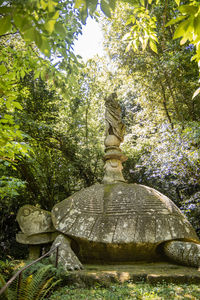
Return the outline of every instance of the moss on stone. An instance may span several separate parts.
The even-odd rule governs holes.
[[[163,283],[175,283],[200,284],[200,271],[195,268],[191,268],[173,264],[161,262],[159,263],[148,263],[144,262],[142,263],[138,263],[126,265],[85,265],[85,270],[81,271],[76,271],[69,273],[67,279],[67,283],[74,285],[75,284],[81,287],[91,287],[97,284],[101,286],[107,287],[114,283],[137,282],[144,282],[152,284]]]

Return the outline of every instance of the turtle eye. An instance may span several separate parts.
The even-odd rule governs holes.
[[[25,208],[23,212],[24,217],[25,216],[28,216],[30,213],[30,209],[26,208]]]

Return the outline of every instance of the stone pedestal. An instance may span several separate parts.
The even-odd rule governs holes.
[[[29,245],[29,260],[34,260],[40,257],[41,247],[40,245]]]
[[[105,164],[104,169],[105,167],[105,174],[103,179],[103,183],[107,184],[119,182],[125,182],[125,180],[122,173],[123,165],[122,167],[122,162],[126,161],[127,159],[125,155],[124,155],[119,147],[120,143],[120,140],[114,135],[108,135],[105,140],[104,142],[105,146],[105,157],[104,155]]]

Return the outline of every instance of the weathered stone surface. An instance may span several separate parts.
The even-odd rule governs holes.
[[[23,244],[34,245],[38,245],[43,244],[50,243],[54,241],[58,234],[57,232],[42,233],[33,235],[27,235],[21,232],[20,231],[17,235],[16,233],[16,241]]]
[[[105,104],[106,108],[105,112],[106,128],[106,135],[104,143],[105,145],[105,154],[104,158],[105,162],[105,174],[102,182],[107,184],[112,183],[121,182],[125,182],[122,172],[123,167],[121,163],[128,159],[122,153],[120,147],[119,149],[120,143],[124,141],[125,126],[121,119],[121,109],[119,104],[116,100],[117,96],[116,93],[112,93],[109,97],[105,99]]]
[[[164,250],[167,256],[173,261],[182,264],[190,266],[197,267],[200,265],[200,245],[190,242],[174,241],[170,241],[164,245]]]
[[[106,129],[106,137],[110,135],[114,135],[119,141],[120,142],[123,142],[124,138],[125,130],[125,126],[121,119],[121,108],[117,100],[117,95],[116,93],[112,93],[110,96],[105,99],[105,103],[106,109],[105,113]],[[114,141],[114,145],[116,145],[118,142]]]
[[[99,262],[104,261],[110,262],[115,261],[136,261],[140,260],[153,261],[158,260],[162,258],[162,254],[157,250],[157,246],[165,241],[177,239],[199,243],[199,241],[194,230],[185,217],[170,199],[153,189],[145,186],[134,184],[118,183],[116,184],[97,184],[76,193],[71,197],[55,205],[52,211],[52,217],[55,228],[59,231],[73,238],[79,244],[79,250],[75,252],[82,262],[95,261]]]
[[[62,234],[61,234],[59,235],[58,235],[53,244],[51,249],[60,244],[59,248],[58,249],[58,263],[66,270],[79,270],[83,268],[81,263],[78,258],[74,253],[71,247],[71,240]],[[55,261],[55,251],[51,256],[54,261]]]
[[[41,246],[39,245],[30,245],[29,248],[29,260],[34,260],[40,257],[41,251]]]
[[[119,182],[125,182],[125,180],[122,173],[122,169],[123,169],[121,161],[118,159],[116,159],[120,157],[120,154],[116,155],[115,153],[107,153],[104,158],[108,158],[105,163],[105,169],[106,171],[103,179],[103,183],[110,184],[108,183]]]
[[[34,206],[30,205],[24,205],[24,206],[20,208],[17,214],[17,218],[16,218],[20,227],[20,228],[24,234],[29,235],[40,233],[49,232],[55,232],[55,228],[53,226],[50,212],[46,211]]]

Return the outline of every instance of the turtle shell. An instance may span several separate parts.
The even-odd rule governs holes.
[[[126,252],[126,257],[139,259],[148,255],[152,257],[152,253],[155,252],[157,245],[165,241],[173,240],[177,239],[199,243],[199,241],[195,231],[187,219],[170,199],[154,189],[143,185],[122,183],[115,184],[95,184],[76,193],[72,196],[55,205],[52,211],[52,218],[54,226],[59,231],[71,237],[85,245],[81,248],[86,248],[85,257],[87,251],[91,252],[91,248],[95,245],[99,244],[102,249],[97,251],[95,249],[93,252],[105,253],[105,246],[109,258],[114,252],[118,253],[114,259],[121,259]]]

